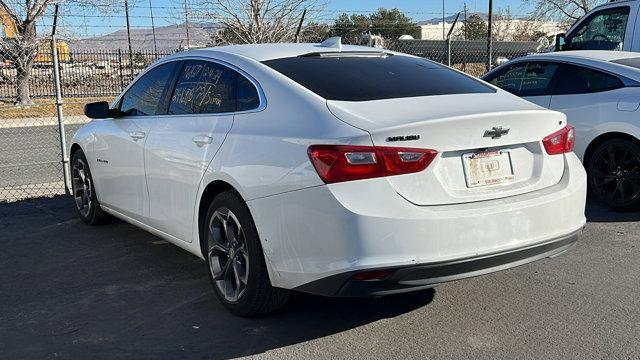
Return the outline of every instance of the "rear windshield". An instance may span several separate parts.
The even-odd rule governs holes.
[[[458,94],[483,93],[495,92],[494,89],[471,77],[454,71],[446,67],[424,59],[398,55],[376,56],[360,56],[355,54],[343,53],[338,56],[334,53],[327,56],[315,54],[264,61],[263,63],[288,77],[322,97],[329,100],[350,101],[361,101],[424,96]]]
[[[623,59],[613,60],[611,62],[636,68],[640,69],[640,57],[636,57],[632,58],[627,58]]]

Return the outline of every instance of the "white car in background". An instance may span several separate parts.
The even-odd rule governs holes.
[[[576,136],[575,151],[587,170],[590,189],[598,199],[614,209],[623,210],[640,209],[640,54],[631,52],[601,51],[588,51],[584,50],[539,54],[519,58],[497,68],[485,75],[483,79],[501,88],[543,107],[563,112],[571,125],[575,127]]]
[[[97,103],[86,105],[86,114],[95,120],[79,129],[73,139],[72,158],[73,193],[80,218],[91,225],[106,221],[108,213],[156,234],[206,260],[213,287],[221,302],[235,314],[246,316],[267,312],[284,305],[289,289],[330,296],[360,296],[383,295],[433,287],[440,283],[497,271],[561,253],[575,242],[585,222],[586,175],[573,151],[573,131],[561,113],[545,110],[464,74],[424,59],[365,47],[343,46],[334,38],[323,44],[273,44],[232,46],[190,51],[166,57],[141,74],[112,104]]]

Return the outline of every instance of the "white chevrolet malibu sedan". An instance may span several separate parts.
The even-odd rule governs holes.
[[[185,52],[166,57],[142,73],[110,106],[105,103],[87,104],[85,112],[95,120],[79,129],[73,140],[71,166],[74,198],[80,218],[91,225],[101,223],[114,215],[182,247],[205,260],[214,289],[221,302],[233,313],[246,316],[268,312],[284,305],[290,289],[328,296],[377,296],[429,288],[448,281],[489,273],[559,254],[575,243],[585,222],[586,175],[573,151],[574,135],[563,114],[537,106],[472,77],[421,58],[366,47],[342,46],[335,40],[319,44],[274,44],[219,47]]]

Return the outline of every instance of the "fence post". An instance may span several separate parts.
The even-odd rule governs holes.
[[[449,36],[446,40],[447,50],[447,66],[451,67],[451,39]]]
[[[58,6],[56,3],[51,39],[51,46],[53,67],[53,71],[56,99],[56,106],[57,118],[60,142],[61,156],[61,161],[63,168],[63,179],[65,188],[65,192],[67,195],[71,195],[69,183],[69,167],[68,169],[69,160],[67,155],[66,136],[63,113],[63,102],[61,89],[58,52],[57,48],[56,33],[55,35],[58,10]]]
[[[119,72],[120,81],[121,89],[120,88],[121,92],[124,88],[123,68],[122,63],[122,56],[121,49],[118,49],[118,54]]]
[[[447,64],[450,68],[451,64],[451,37],[453,30],[454,30],[460,15],[460,12],[458,12],[454,20],[453,24],[452,24],[448,33],[446,37],[447,58]],[[443,10],[444,8],[444,1],[443,3]]]
[[[493,1],[489,0],[488,24],[487,45],[487,62],[486,69],[487,67],[487,72],[491,70],[492,68],[492,61],[493,63],[492,54],[492,40],[493,42],[492,35],[492,21],[493,5]]]

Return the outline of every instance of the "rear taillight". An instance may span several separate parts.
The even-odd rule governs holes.
[[[544,138],[542,142],[546,151],[550,155],[561,154],[571,152],[573,151],[575,142],[575,130],[571,125],[567,125],[567,126],[560,130]]]
[[[437,154],[435,150],[426,149],[340,145],[313,145],[308,148],[308,155],[318,174],[325,183],[331,183],[420,172],[425,169],[433,160]]]

